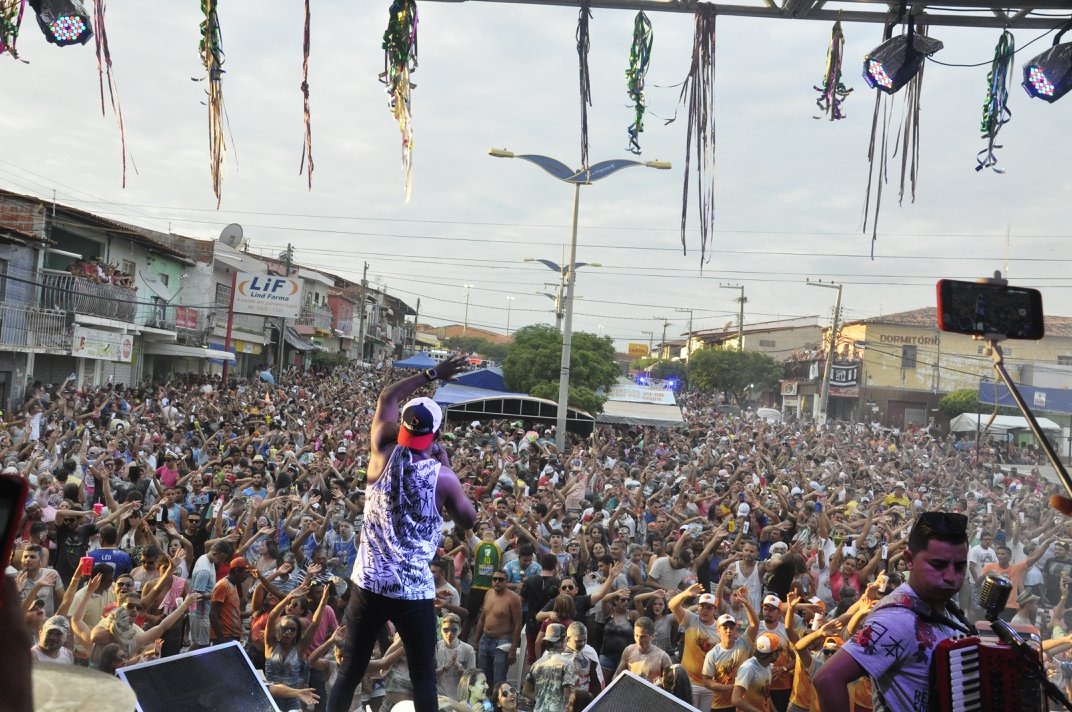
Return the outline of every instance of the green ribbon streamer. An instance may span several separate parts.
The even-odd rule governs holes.
[[[627,81],[627,92],[634,105],[635,115],[633,124],[628,127],[629,144],[626,150],[639,155],[641,151],[638,135],[644,131],[643,120],[646,108],[644,89],[653,42],[653,34],[651,22],[643,11],[639,11],[635,18],[632,44],[630,50],[629,66],[625,73]]]

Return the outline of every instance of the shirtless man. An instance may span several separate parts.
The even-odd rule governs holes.
[[[506,679],[508,668],[516,662],[517,650],[519,645],[522,619],[521,612],[521,599],[518,594],[507,588],[507,574],[501,569],[497,569],[492,576],[492,588],[486,595],[476,629],[478,644],[477,667],[485,673],[489,686],[494,687],[497,683]],[[508,652],[501,648],[509,645]]]

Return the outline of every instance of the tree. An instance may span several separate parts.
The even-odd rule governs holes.
[[[977,389],[973,388],[962,389],[951,392],[939,400],[938,407],[947,417],[951,419],[963,413],[977,413],[981,412]]]
[[[315,367],[328,370],[340,367],[346,367],[349,363],[349,359],[345,353],[326,351],[318,351],[312,354],[312,362]]]
[[[783,373],[783,366],[767,355],[758,352],[729,350],[718,348],[695,350],[689,362],[688,371],[690,385],[702,391],[726,391],[737,404],[743,401],[745,393],[751,385],[754,391],[770,390],[778,385]]]
[[[503,374],[508,388],[535,396],[557,400],[561,361],[562,336],[554,327],[547,325],[533,325],[520,328],[513,334],[514,342],[503,364]],[[569,404],[594,414],[601,412],[605,398],[597,394],[597,390],[612,386],[620,373],[614,361],[614,348],[612,339],[583,332],[574,332],[572,341],[570,365],[571,369]]]
[[[511,344],[497,344],[480,337],[460,336],[454,336],[444,340],[443,345],[447,350],[469,354],[478,354],[492,360],[503,361],[509,350]]]
[[[651,376],[658,379],[676,381],[679,385],[683,387],[687,385],[689,381],[689,367],[685,362],[666,360],[656,361],[651,368]]]

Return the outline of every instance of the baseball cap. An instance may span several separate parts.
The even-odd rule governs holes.
[[[263,456],[263,455],[258,454],[253,458],[253,462],[264,462],[265,460]]]
[[[701,605],[717,605],[717,599],[713,594],[709,593],[704,593],[699,596],[698,603]]]
[[[788,544],[782,541],[778,541],[770,545],[770,549],[769,550],[771,554],[781,553],[782,555],[788,551]]]
[[[66,636],[70,631],[70,624],[67,618],[61,615],[53,615],[45,621],[42,627],[42,631],[46,633],[51,630],[59,630]]]
[[[1040,600],[1040,598],[1029,589],[1025,589],[1018,594],[1017,599],[1017,603],[1020,607]]]
[[[398,436],[398,443],[410,449],[423,450],[430,446],[443,421],[442,411],[439,405],[429,398],[425,397],[419,397],[411,400],[403,406],[401,416],[401,426]]]
[[[235,557],[230,561],[229,566],[232,569],[248,569],[249,567],[248,561],[243,557]]]
[[[742,501],[738,506],[736,515],[740,517],[747,516],[751,513],[751,509],[750,505]]]
[[[736,625],[736,620],[733,615],[727,614],[723,614],[717,618],[717,625],[721,626],[725,625],[730,624]]]
[[[762,601],[762,605],[767,605],[775,607],[780,608],[782,601],[778,596],[773,594],[768,594]]]
[[[565,635],[565,626],[557,623],[552,623],[547,626],[544,637],[544,641],[553,643],[561,641]]]
[[[777,635],[768,632],[764,632],[757,637],[755,644],[756,653],[766,654],[775,653],[780,649],[780,640]]]

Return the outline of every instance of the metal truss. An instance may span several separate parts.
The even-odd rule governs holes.
[[[903,5],[869,0],[752,0],[749,4],[701,3],[696,0],[590,0],[591,9],[614,9],[634,11],[692,13],[702,4],[712,4],[719,15],[784,19],[797,19],[887,24],[906,20],[909,14],[913,15],[916,23],[932,26],[950,26],[1022,29],[1052,29],[1072,17],[1072,0],[1035,0],[1028,4],[1010,6],[985,4],[968,0],[948,0],[938,3],[919,2]],[[579,0],[433,0],[439,2],[485,2],[505,4],[523,4],[570,7],[579,7]]]

